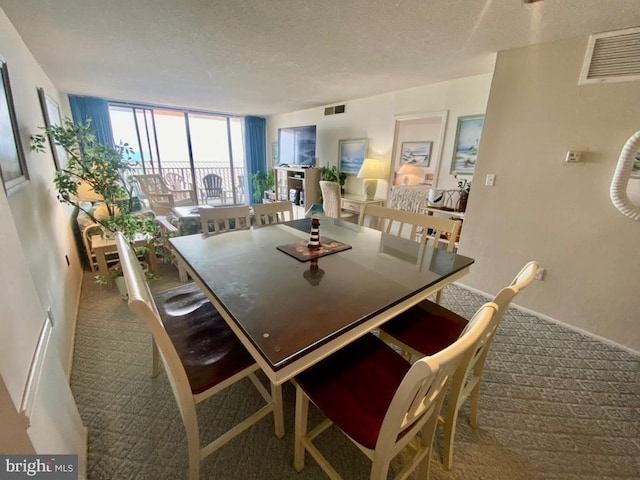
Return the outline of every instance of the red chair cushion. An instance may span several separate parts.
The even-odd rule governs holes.
[[[295,377],[298,383],[313,403],[340,429],[360,444],[370,449],[374,449],[384,417],[397,389],[411,365],[396,352],[372,334],[368,334]]]
[[[154,299],[166,331],[175,347],[186,371],[193,394],[201,393],[227,379],[253,364],[254,360],[201,290],[194,282],[154,295]]]
[[[433,355],[454,343],[458,338],[468,323],[466,319],[451,311],[433,302],[425,300],[382,325],[379,329],[425,355]]]

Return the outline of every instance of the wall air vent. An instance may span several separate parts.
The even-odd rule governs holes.
[[[325,116],[345,113],[345,104],[341,104],[343,105],[337,105],[329,107],[325,107],[324,110],[324,114]]]
[[[629,81],[640,80],[640,27],[590,35],[584,62],[578,85],[596,83]]]

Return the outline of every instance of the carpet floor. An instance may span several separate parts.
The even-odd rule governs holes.
[[[431,479],[444,479],[554,479],[571,480],[640,478],[640,356],[511,307],[497,332],[485,372],[480,401],[479,427],[473,430],[468,424],[468,404],[461,408],[455,442],[453,470],[444,472],[440,458],[442,433],[438,431],[431,463]],[[89,428],[88,479],[187,479],[187,452],[184,428],[165,373],[151,379],[151,340],[141,320],[134,315],[115,290],[96,285],[88,272],[84,279],[79,310],[71,385],[84,424]],[[298,474],[293,467],[293,438],[294,388],[289,384],[284,384],[285,438],[275,438],[272,417],[267,417],[202,462],[200,479],[223,480],[294,479],[298,480],[327,478],[307,454],[305,468]],[[261,400],[247,379],[198,406],[202,439],[207,440],[229,427],[245,413],[257,408]],[[319,447],[345,480],[367,479],[371,463],[340,432],[332,428],[318,439]],[[469,319],[486,298],[455,285],[446,289],[441,303]],[[157,291],[178,285],[177,271],[165,265],[162,278],[151,286]],[[310,408],[310,428],[321,420],[322,415]]]

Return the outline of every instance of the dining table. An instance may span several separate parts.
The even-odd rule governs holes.
[[[198,234],[171,238],[170,242],[175,254],[257,362],[272,383],[279,385],[446,286],[466,275],[475,261],[471,258],[337,219],[321,218],[314,233],[310,217],[299,220],[219,234]],[[309,241],[320,244],[321,248],[308,248]]]

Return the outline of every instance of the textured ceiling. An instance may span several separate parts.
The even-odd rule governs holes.
[[[526,5],[520,0],[135,0],[0,0],[0,5],[47,74],[62,92],[238,114],[268,115],[299,110],[491,71],[497,51],[598,32],[640,25],[640,0],[545,0]]]

